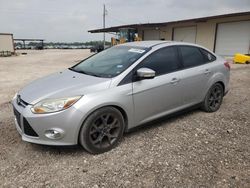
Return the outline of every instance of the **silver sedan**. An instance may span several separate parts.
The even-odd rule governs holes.
[[[214,112],[218,110],[222,102],[223,97],[228,91],[230,67],[225,60],[201,46],[185,43],[161,41],[144,41],[128,43],[112,47],[88,58],[68,69],[37,80],[29,84],[16,94],[12,102],[14,110],[16,127],[23,140],[34,143],[48,145],[71,145],[80,144],[88,151],[95,154],[105,152],[116,146],[122,137],[123,133],[134,127],[167,115],[198,104],[205,112]]]

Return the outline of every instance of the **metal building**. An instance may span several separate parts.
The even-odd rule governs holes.
[[[195,43],[202,45],[215,52],[220,55],[227,56],[231,56],[238,52],[246,54],[250,54],[250,12],[239,12],[241,13],[236,13],[220,15],[198,18],[183,20],[166,22],[160,23],[155,23],[137,24],[125,25],[101,29],[90,30],[89,32],[93,33],[106,32],[116,32],[122,28],[132,28],[136,29],[139,36],[142,40],[168,40],[181,41]]]
[[[13,34],[7,33],[0,33],[0,52],[9,52],[13,54],[15,51],[14,45]]]

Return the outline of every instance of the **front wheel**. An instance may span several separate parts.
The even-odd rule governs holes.
[[[207,112],[213,112],[217,111],[220,107],[223,99],[224,94],[224,90],[222,85],[220,83],[216,83],[210,88],[202,104],[202,109]]]
[[[105,152],[110,150],[115,147],[120,140],[121,140],[124,130],[125,124],[124,119],[120,111],[117,109],[113,107],[106,107],[99,109],[92,113],[86,120],[82,126],[79,136],[79,141],[82,146],[89,152],[95,154],[97,154]]]

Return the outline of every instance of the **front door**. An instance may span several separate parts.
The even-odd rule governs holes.
[[[133,95],[135,115],[135,125],[141,124],[167,114],[173,111],[182,105],[182,94],[180,90],[181,77],[179,69],[180,69],[180,65],[178,60],[177,51],[176,47],[166,47],[161,49],[154,52],[142,61],[136,68],[136,70],[143,67],[153,69],[156,73],[156,77],[152,79],[139,80],[133,81]]]

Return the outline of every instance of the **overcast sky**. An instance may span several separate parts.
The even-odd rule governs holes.
[[[47,41],[60,42],[82,42],[92,40],[98,40],[102,39],[102,34],[92,34],[87,32],[88,30],[102,27],[102,17],[103,5],[105,2],[108,13],[106,20],[106,27],[127,24],[157,22],[163,22],[191,18],[207,16],[228,13],[250,11],[250,0],[0,0],[0,33],[6,32],[14,34],[14,38],[42,38]]]

